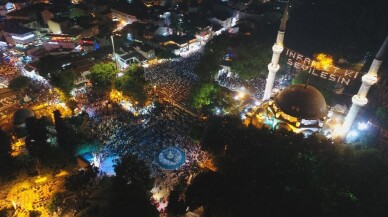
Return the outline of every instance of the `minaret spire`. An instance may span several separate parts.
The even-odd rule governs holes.
[[[357,94],[352,97],[352,105],[349,111],[341,128],[341,132],[339,132],[338,136],[343,139],[345,139],[347,135],[351,128],[360,108],[366,105],[368,101],[367,96],[369,89],[373,85],[377,82],[377,73],[379,69],[382,62],[383,57],[388,48],[388,35],[383,44],[376,55],[371,65],[367,74],[362,77],[362,84]]]
[[[267,78],[266,83],[263,99],[263,100],[267,100],[271,97],[272,89],[274,84],[276,73],[279,69],[280,67],[278,63],[279,61],[280,55],[284,48],[283,46],[284,36],[286,28],[286,23],[288,19],[288,3],[285,8],[284,12],[278,32],[276,41],[272,48],[273,52],[273,54],[271,62],[268,66],[269,73]]]
[[[285,32],[286,28],[286,23],[288,19],[289,15],[288,10],[288,5],[287,5],[284,12],[283,17],[281,19],[281,24],[279,30],[280,31]]]

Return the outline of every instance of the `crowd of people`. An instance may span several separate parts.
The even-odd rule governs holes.
[[[222,73],[218,78],[218,82],[220,85],[225,87],[231,90],[238,90],[242,87],[243,87],[248,91],[250,95],[257,99],[261,99],[264,92],[265,87],[266,83],[266,80],[261,78],[255,78],[250,80],[246,80],[236,77],[229,77],[228,78],[227,73]]]
[[[8,82],[14,78],[20,75],[20,72],[17,67],[14,66],[3,61],[4,62],[0,63],[0,83],[7,85],[8,85]]]
[[[137,116],[120,108],[120,104],[110,102],[105,99],[91,100],[97,96],[85,95],[89,102],[85,102],[85,109],[91,117],[90,121],[94,139],[97,138],[102,147],[97,154],[100,162],[104,162],[104,160],[109,158],[118,159],[127,154],[133,154],[150,166],[151,170],[151,175],[156,179],[155,183],[156,195],[162,191],[167,192],[180,180],[186,180],[190,177],[193,167],[198,166],[198,162],[205,161],[209,159],[205,152],[201,151],[199,144],[193,141],[188,135],[192,126],[200,123],[199,120],[195,115],[189,113],[180,106],[176,106],[175,102],[184,105],[186,101],[190,86],[198,79],[194,71],[194,67],[198,63],[201,53],[199,51],[184,59],[170,60],[165,60],[159,64],[151,65],[145,69],[145,77],[154,87],[156,93],[159,97],[160,102],[156,107],[145,114],[141,114]],[[178,147],[186,153],[186,161],[178,170],[167,171],[161,168],[155,160],[156,154],[164,148],[173,146]],[[155,203],[160,203],[167,198],[162,197]]]
[[[121,157],[127,154],[132,154],[136,155],[148,165],[151,165],[152,176],[156,178],[163,178],[163,170],[155,163],[155,156],[157,152],[166,147],[175,146],[180,148],[186,152],[186,164],[181,168],[185,173],[180,174],[187,176],[190,168],[190,163],[194,163],[197,161],[205,160],[204,154],[193,140],[188,137],[188,133],[193,124],[198,124],[198,119],[176,107],[166,102],[164,102],[148,114],[135,117],[132,114],[121,109],[115,103],[111,108],[103,107],[94,111],[96,115],[91,118],[91,127],[95,136],[103,146],[99,154],[100,162],[106,158],[111,157]],[[103,110],[109,110],[108,112]]]
[[[197,79],[197,75],[193,72],[195,67],[199,61],[201,54],[201,50],[196,52],[185,58],[181,58],[172,60],[165,60],[161,63],[151,65],[145,69],[145,79],[149,81],[153,86],[154,84],[156,90],[160,93],[179,103],[185,104],[190,88]]]
[[[29,211],[32,210],[37,210],[41,211],[44,216],[49,214],[45,212],[45,208],[59,186],[63,179],[58,179],[54,178],[48,181],[44,181],[41,183],[34,183],[31,179],[28,183],[27,181],[20,185],[17,185],[13,187],[8,195],[8,200],[12,201],[13,205],[15,209],[15,216],[30,216]]]

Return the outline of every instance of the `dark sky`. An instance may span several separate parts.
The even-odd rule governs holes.
[[[294,4],[290,11],[290,18],[287,29],[286,38],[286,42],[290,47],[306,53],[325,52],[337,55],[352,53],[354,54],[358,53],[365,54],[367,50],[375,53],[388,34],[388,0],[293,0]]]

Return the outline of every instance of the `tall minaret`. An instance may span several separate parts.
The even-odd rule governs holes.
[[[275,79],[276,74],[279,69],[280,68],[278,63],[279,61],[280,55],[284,48],[283,45],[285,31],[286,27],[286,23],[288,19],[288,4],[285,9],[284,14],[281,20],[281,24],[279,29],[278,32],[276,42],[273,46],[272,48],[273,52],[273,54],[271,62],[268,66],[268,70],[269,70],[268,76],[266,82],[265,92],[264,93],[263,100],[267,100],[270,98]]]
[[[367,104],[368,100],[366,97],[371,86],[377,82],[377,73],[379,69],[383,59],[384,53],[388,48],[388,37],[387,37],[375,57],[373,61],[367,74],[362,77],[362,84],[357,94],[352,97],[352,105],[346,117],[338,136],[343,139],[345,139],[347,135],[350,130],[360,108]]]

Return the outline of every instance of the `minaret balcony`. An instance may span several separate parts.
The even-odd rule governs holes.
[[[352,103],[357,105],[359,106],[363,106],[367,104],[368,103],[368,99],[365,97],[360,96],[358,95],[354,95],[352,98]]]
[[[369,74],[364,74],[366,75],[362,76],[362,82],[367,85],[371,86],[375,84],[377,81],[377,76]]]
[[[275,54],[280,54],[283,50],[284,49],[283,45],[274,44],[274,47],[273,45],[272,49]]]
[[[275,64],[270,63],[268,66],[269,73],[270,72],[277,72],[278,71],[280,67],[279,64],[273,65]]]

